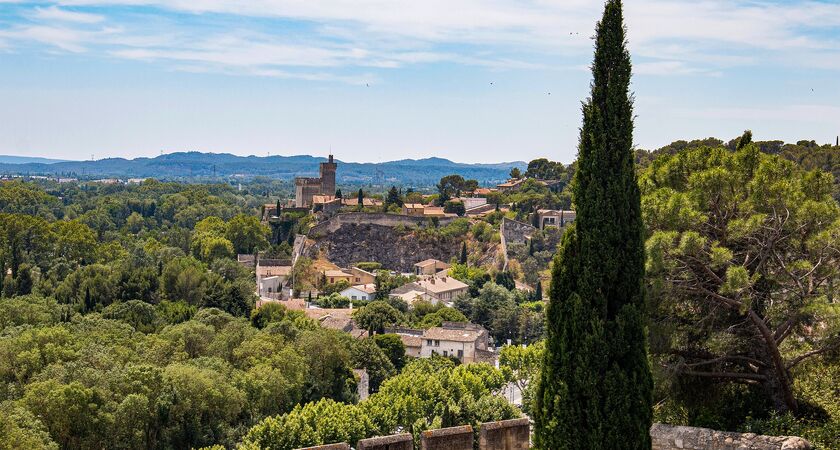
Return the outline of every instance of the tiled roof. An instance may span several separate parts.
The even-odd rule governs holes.
[[[376,292],[376,286],[373,282],[368,284],[354,285],[347,289],[353,288],[366,293],[367,294],[372,294]]]
[[[325,276],[328,277],[351,277],[352,275],[341,270],[326,270],[325,272]]]
[[[403,343],[407,347],[422,347],[422,339],[420,336],[416,336],[403,334],[398,334]]]
[[[417,283],[422,289],[435,294],[439,293],[468,288],[468,285],[450,276],[442,277],[435,276],[430,278],[418,281]]]
[[[349,308],[309,308],[303,311],[307,317],[320,321],[328,317],[335,319],[345,319],[349,320],[352,316],[353,310]]]
[[[337,199],[333,196],[327,195],[313,195],[313,199],[312,200],[313,204],[322,204],[331,202]]]
[[[391,290],[390,294],[395,296],[402,295],[408,293],[412,291],[422,291],[422,289],[417,283],[413,282],[409,282],[409,283]]]
[[[428,259],[414,264],[414,266],[419,267],[425,267],[439,263],[446,264],[441,261],[434,259]]]
[[[422,338],[429,339],[442,340],[460,342],[474,342],[478,339],[482,332],[480,330],[464,329],[450,329],[438,327],[427,329]]]
[[[287,277],[291,275],[292,267],[290,266],[258,266],[256,270],[257,276],[263,278],[270,276],[285,276]]]

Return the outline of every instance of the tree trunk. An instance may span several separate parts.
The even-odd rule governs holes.
[[[760,333],[764,342],[766,356],[771,362],[765,373],[769,380],[764,384],[769,390],[775,406],[779,412],[785,412],[789,411],[795,414],[798,409],[798,405],[793,393],[791,380],[780,353],[773,334],[763,320],[754,311],[750,310],[749,317]]]

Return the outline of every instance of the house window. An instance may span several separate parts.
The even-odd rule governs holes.
[[[435,340],[434,342],[434,346],[438,347],[440,346],[440,342],[439,340]]]
[[[355,280],[356,282],[360,282],[360,278],[358,277],[356,277]]]
[[[463,350],[458,350],[457,353],[458,358],[463,358]]]
[[[355,295],[351,296],[352,301],[353,300],[356,300],[357,299]]]
[[[430,346],[432,346],[432,340],[428,339],[427,341],[427,345]]]
[[[446,357],[448,356],[448,352],[444,350],[443,352],[443,356]]]
[[[330,283],[334,283],[334,281],[335,283],[334,278],[330,278]]]

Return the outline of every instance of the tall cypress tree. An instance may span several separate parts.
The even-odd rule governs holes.
[[[631,65],[626,45],[621,0],[607,0],[602,20],[598,23],[590,97],[582,104],[583,118],[579,143],[578,167],[573,186],[577,215],[576,221],[566,232],[554,265],[547,316],[547,347],[535,402],[536,446],[543,449],[651,449],[649,431],[652,419],[652,381],[646,353],[646,336],[644,322],[644,254],[640,194],[635,175],[632,145],[633,123],[632,99],[629,93]]]

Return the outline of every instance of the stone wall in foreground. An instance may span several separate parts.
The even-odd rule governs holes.
[[[768,436],[746,433],[724,432],[703,428],[680,426],[673,426],[662,424],[654,424],[650,431],[653,439],[653,445],[652,450],[738,450],[742,449],[761,450],[807,450],[813,448],[809,442],[799,437],[783,436]]]
[[[765,436],[748,433],[725,432],[702,428],[654,424],[651,429],[652,443],[652,450],[809,450],[813,448],[809,442],[799,437],[783,436]],[[478,435],[478,450],[522,450],[530,448],[530,421],[526,418],[480,424]],[[474,450],[475,434],[471,426],[464,426],[425,431],[420,435],[419,450]],[[357,450],[415,450],[415,444],[410,433],[360,440],[356,446]],[[339,443],[307,448],[307,450],[350,450],[348,443]]]

